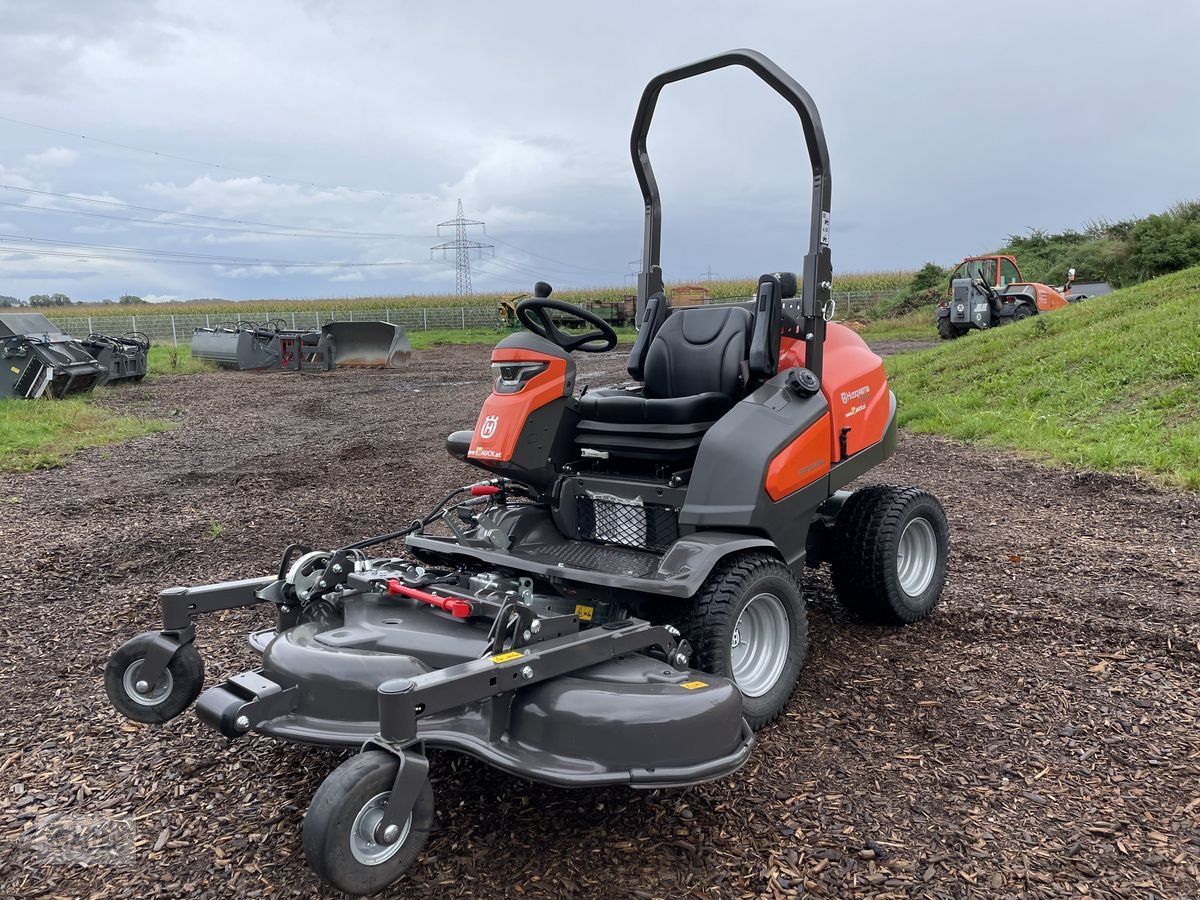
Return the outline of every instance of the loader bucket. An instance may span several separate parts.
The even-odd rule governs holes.
[[[192,357],[210,361],[223,368],[237,369],[237,353],[239,333],[234,327],[219,326],[214,328],[197,328],[193,334],[191,345],[191,353]]]
[[[333,342],[333,357],[336,367],[401,368],[409,366],[412,349],[403,326],[395,325],[384,322],[353,322],[344,321],[325,324],[321,329]]]
[[[63,334],[43,315],[31,313],[0,313],[0,398],[10,397],[30,399],[45,397],[56,398],[92,390],[106,375],[107,371],[79,342]]]
[[[225,369],[244,370],[270,368],[279,366],[278,332],[247,323],[227,324],[211,327],[196,328],[192,338],[191,353],[193,357],[208,360]]]

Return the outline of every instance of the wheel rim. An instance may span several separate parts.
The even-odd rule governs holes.
[[[762,593],[753,597],[742,610],[735,624],[731,640],[731,665],[734,681],[744,695],[757,697],[767,693],[777,682],[786,664],[790,643],[790,632],[786,610],[780,598],[770,593]]]
[[[907,524],[901,534],[897,551],[897,574],[901,589],[911,597],[919,596],[927,589],[933,580],[937,565],[938,553],[937,539],[932,525],[925,517],[915,517]]]
[[[143,660],[136,660],[127,667],[123,676],[123,684],[126,695],[134,702],[143,706],[156,706],[169,697],[173,688],[173,677],[169,670],[165,670],[162,676],[151,689],[143,693],[137,690],[136,685],[139,680]]]
[[[390,844],[380,844],[375,839],[375,832],[385,813],[390,791],[378,794],[369,800],[360,810],[353,823],[350,835],[350,848],[353,856],[359,863],[369,866],[379,865],[394,856],[403,845],[410,831],[412,823],[412,814],[409,815],[398,838]]]

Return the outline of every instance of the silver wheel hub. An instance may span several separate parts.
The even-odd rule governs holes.
[[[376,840],[376,831],[385,814],[390,791],[378,794],[369,800],[360,810],[352,825],[349,838],[351,853],[358,862],[367,866],[375,866],[387,861],[398,852],[408,835],[412,824],[412,816],[411,812],[402,829],[393,825],[384,830],[390,840],[386,843],[381,843]]]
[[[935,531],[929,520],[923,517],[916,517],[909,521],[901,533],[897,549],[897,576],[901,588],[909,597],[916,597],[922,594],[932,582],[936,572],[938,556],[938,544]]]
[[[762,593],[754,596],[742,610],[734,627],[731,639],[731,668],[734,681],[745,696],[755,697],[765,695],[776,685],[786,665],[790,644],[790,630],[788,616],[782,600],[772,593]]]
[[[173,688],[173,677],[169,670],[165,670],[162,676],[155,685],[151,686],[145,679],[139,678],[144,660],[135,660],[126,669],[122,679],[125,693],[135,703],[145,706],[156,706],[168,698]]]

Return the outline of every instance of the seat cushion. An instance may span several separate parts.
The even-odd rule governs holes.
[[[613,424],[693,424],[714,422],[733,406],[732,397],[715,391],[674,398],[647,398],[635,393],[625,392],[590,392],[579,400],[579,410],[582,419]]]

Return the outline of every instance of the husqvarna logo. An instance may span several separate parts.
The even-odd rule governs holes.
[[[497,415],[490,415],[485,418],[480,430],[480,437],[484,439],[489,439],[494,436],[498,426],[499,418]]]
[[[849,403],[852,400],[862,397],[868,396],[870,392],[869,385],[850,391],[843,391],[840,396],[843,404]]]

